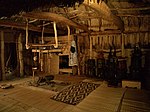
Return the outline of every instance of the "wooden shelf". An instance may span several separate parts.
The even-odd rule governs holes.
[[[49,53],[59,53],[63,51],[61,49],[57,49],[47,50],[40,50],[32,49],[32,52],[36,52]]]

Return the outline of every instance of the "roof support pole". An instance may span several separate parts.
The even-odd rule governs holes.
[[[43,21],[42,32],[42,44],[44,44],[44,23]]]
[[[93,50],[92,45],[93,42],[92,41],[93,39],[90,35],[90,59],[92,59],[92,48]]]
[[[69,47],[70,37],[70,28],[67,24],[68,32],[68,45]]]
[[[28,48],[29,50],[28,39],[28,27],[29,23],[27,19],[26,30],[26,46],[25,44],[27,50]]]
[[[5,72],[5,64],[4,59],[5,61],[4,57],[5,59],[4,52],[5,54],[4,45],[4,31],[1,31],[1,38],[0,39],[1,45],[0,49],[1,47],[0,51],[1,53],[0,54],[1,60],[1,64],[2,76],[2,80],[5,80],[6,79]]]
[[[125,55],[125,50],[124,46],[125,40],[124,35],[125,34],[121,33],[121,44],[122,42],[121,47],[122,50],[121,51],[122,57],[126,56]]]
[[[24,76],[24,69],[23,56],[23,52],[22,39],[22,34],[20,32],[18,39],[18,47],[19,61],[19,67],[20,71],[19,69],[20,77],[22,77]]]
[[[55,20],[53,24],[55,36],[55,43],[54,48],[58,48],[58,42],[57,31],[56,27],[56,23]]]

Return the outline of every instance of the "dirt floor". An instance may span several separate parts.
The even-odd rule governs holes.
[[[0,112],[61,112],[59,111],[66,112],[73,110],[71,109],[75,107],[72,105],[70,105],[50,99],[51,97],[55,95],[60,91],[66,87],[73,84],[80,82],[84,80],[90,80],[86,77],[67,75],[69,74],[65,75],[57,75],[54,77],[54,81],[57,82],[63,82],[63,85],[56,84],[55,86],[51,88],[51,83],[50,85],[42,84],[45,86],[37,86],[31,85],[29,84],[33,83],[33,79],[30,75],[30,77],[22,78],[17,78],[12,80],[6,81],[2,81],[1,80],[0,85],[12,85],[12,87],[7,89],[4,89],[0,88]],[[69,84],[65,85],[64,86],[64,81],[66,84],[66,82]],[[57,91],[51,89],[55,89],[53,88],[57,88]]]
[[[49,85],[46,85],[42,87],[31,85],[29,85],[33,83],[33,79],[30,75],[30,77],[23,78],[19,78],[7,81],[2,81],[1,80],[0,85],[8,84],[6,85],[12,85],[12,88],[6,89],[4,89],[0,88],[0,112],[150,112],[150,92],[148,91],[137,89],[128,88],[114,87],[108,87],[107,82],[97,79],[78,76],[74,76],[66,74],[62,75],[56,75],[53,80],[59,84],[52,87],[56,88],[57,88],[57,92],[56,90],[52,90],[48,88],[44,88]],[[78,104],[76,105],[72,105],[51,99],[51,98],[66,87],[73,84],[77,83],[82,81],[87,82],[97,83],[101,85],[93,91]],[[51,83],[49,86],[51,87]],[[61,84],[63,85],[58,85]]]

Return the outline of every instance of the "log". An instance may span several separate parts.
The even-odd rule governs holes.
[[[37,19],[42,20],[46,20],[51,21],[49,20],[53,21],[58,22],[56,23],[60,22],[66,25],[67,25],[80,29],[84,30],[88,32],[89,32],[88,27],[84,25],[76,23],[60,15],[54,13],[46,12],[41,12],[43,13],[39,12],[40,13],[36,12],[31,12],[24,14],[23,17],[28,18]]]
[[[6,80],[5,71],[5,57],[4,53],[5,55],[4,44],[4,31],[1,31],[1,55],[0,53],[1,59],[1,64],[2,76],[2,80]]]

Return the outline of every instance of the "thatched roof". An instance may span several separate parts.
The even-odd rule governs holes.
[[[34,9],[38,8],[39,7],[44,7],[46,5],[56,6],[59,7],[72,7],[77,3],[81,4],[85,0],[0,0],[0,17],[4,16],[9,17],[15,14],[17,14],[23,11],[26,12],[30,12]],[[150,5],[150,0],[102,0],[103,1],[107,4],[108,4],[109,7],[114,8],[130,8],[134,7],[133,8],[141,6],[139,7],[146,7]],[[146,14],[150,12],[150,11],[145,10],[140,12]],[[96,0],[99,2],[102,1],[100,0]],[[121,4],[116,4],[119,3]]]
[[[70,26],[72,28],[78,28],[88,32],[87,24],[87,20],[92,19],[90,18],[103,19],[112,22],[117,26],[118,26],[118,29],[123,30],[124,24],[122,20],[121,19],[122,15],[125,16],[141,16],[150,15],[150,0],[98,0],[97,1],[99,4],[98,9],[94,6],[89,4],[85,6],[80,5],[79,9],[74,7],[76,6],[83,3],[83,1],[87,1],[85,0],[0,0],[0,26],[3,28],[7,27],[21,29],[25,29],[26,25],[26,19],[28,19],[30,24],[29,29],[29,30],[38,32],[42,32],[41,31],[43,24],[45,28],[45,33],[53,33],[53,21],[59,22],[57,24],[58,29],[58,33],[60,32],[64,34],[67,34],[67,29],[66,25]],[[107,4],[100,5],[100,2],[102,3],[102,1],[103,1]],[[41,14],[37,18],[36,14]],[[67,9],[69,8],[67,7],[72,8],[71,10]],[[60,18],[63,19],[60,23]],[[53,18],[52,14],[56,16]]]
[[[43,6],[48,5],[60,7],[72,7],[76,4],[74,3],[78,3],[80,4],[85,0],[0,0],[0,17],[5,16],[5,17],[9,17],[15,14],[17,14],[23,11],[25,12],[29,12],[36,8],[41,7],[45,7]]]

